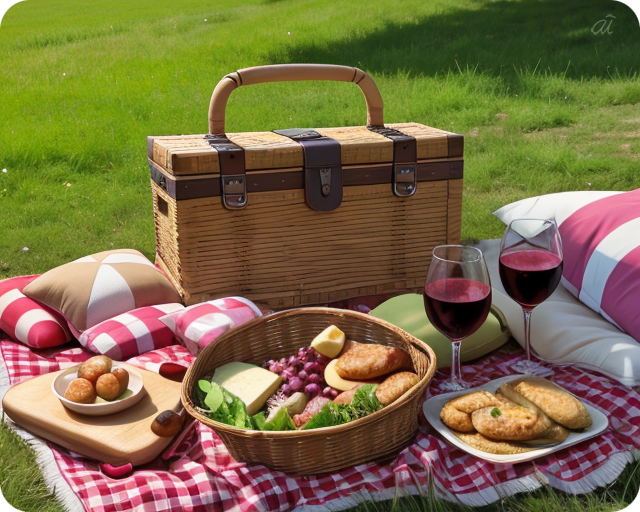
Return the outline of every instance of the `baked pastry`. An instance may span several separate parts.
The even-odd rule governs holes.
[[[404,371],[402,372],[395,373],[385,379],[378,387],[375,392],[376,396],[381,403],[386,406],[392,403],[419,382],[419,378],[417,374],[410,372]]]
[[[545,434],[552,427],[552,423],[546,415],[536,410],[517,405],[505,405],[497,407],[487,407],[473,411],[471,417],[473,426],[478,432],[491,439],[503,441],[525,441],[535,439]]]
[[[465,443],[474,448],[484,452],[501,455],[510,455],[523,453],[537,449],[534,447],[520,445],[506,441],[500,441],[492,440],[479,433],[469,433],[453,432],[457,437]]]
[[[592,420],[583,403],[578,399],[557,385],[543,378],[528,376],[505,383],[499,390],[510,399],[525,405],[521,397],[533,404],[546,414],[551,419],[567,428],[575,430],[585,429],[592,424]]]
[[[404,368],[412,370],[412,362],[408,353],[404,349],[375,344],[365,344],[349,341],[343,350],[335,365],[336,374],[343,379],[362,381],[376,378]]]
[[[502,406],[503,404],[496,396],[487,391],[478,391],[460,396],[451,400],[445,404],[440,413],[440,417],[444,424],[450,428],[459,432],[475,432],[475,428],[471,419],[471,413],[476,410],[492,406]]]

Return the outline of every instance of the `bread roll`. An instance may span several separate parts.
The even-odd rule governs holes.
[[[412,362],[408,353],[404,349],[375,344],[365,344],[349,341],[336,363],[335,368],[338,375],[343,379],[360,381],[373,379],[401,369],[412,369]]]
[[[410,372],[404,371],[402,372],[395,373],[385,379],[378,387],[375,392],[376,396],[381,403],[386,406],[392,403],[419,382],[419,378],[417,374]]]

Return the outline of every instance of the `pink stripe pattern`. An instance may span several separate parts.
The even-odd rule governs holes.
[[[63,317],[47,307],[25,296],[22,292],[23,288],[38,277],[38,275],[17,277],[0,281],[0,330],[4,331],[10,338],[35,348],[48,348],[61,345],[71,340],[71,335]]]
[[[564,266],[563,281],[567,289],[583,302],[636,339],[640,341],[640,316],[637,308],[640,303],[640,189],[596,200],[578,209],[559,226],[564,252]]]

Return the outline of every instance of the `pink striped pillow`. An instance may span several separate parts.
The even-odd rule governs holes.
[[[38,275],[17,277],[0,281],[0,330],[4,331],[10,338],[35,348],[46,348],[61,345],[71,340],[71,334],[67,328],[65,319],[52,310],[25,296],[22,292],[23,288],[38,277]]]
[[[262,315],[261,311],[252,301],[239,297],[227,297],[189,306],[183,310],[163,316],[159,319],[174,332],[192,354],[196,355],[206,346],[222,334],[230,329]]]
[[[158,319],[162,316],[185,309],[183,305],[178,303],[170,303],[154,306],[142,307],[119,315],[99,323],[83,332],[78,338],[81,345],[93,352],[106,355],[115,360],[122,361],[139,355],[152,350],[163,348],[176,343],[176,339],[172,330]]]
[[[585,304],[640,342],[640,316],[638,308],[640,301],[640,189],[627,192],[568,192],[526,199],[506,206],[494,213],[507,224],[515,218],[554,218],[558,224],[563,244],[564,265],[562,282],[565,288]]]

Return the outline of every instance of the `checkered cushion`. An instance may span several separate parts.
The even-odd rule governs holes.
[[[35,348],[46,348],[60,345],[70,341],[71,335],[67,329],[65,320],[55,312],[39,304],[22,293],[23,288],[39,276],[35,275],[11,278],[0,282],[0,330],[4,331],[10,338]]]
[[[84,330],[110,318],[143,306],[181,302],[179,294],[165,276],[139,251],[127,249],[102,252],[81,258],[50,270],[25,287],[23,291],[25,295],[46,305],[63,314],[68,321],[74,335],[78,336]]]
[[[106,355],[115,360],[121,361],[134,357],[152,350],[166,347],[175,344],[177,340],[172,330],[159,320],[161,316],[185,309],[183,305],[178,303],[166,304],[139,308],[104,321],[84,331],[79,338],[80,344],[94,353]]]
[[[189,306],[183,310],[163,316],[159,319],[170,328],[192,354],[196,355],[205,347],[222,334],[232,328],[262,315],[261,311],[255,304],[248,300],[240,297],[227,297]]]

